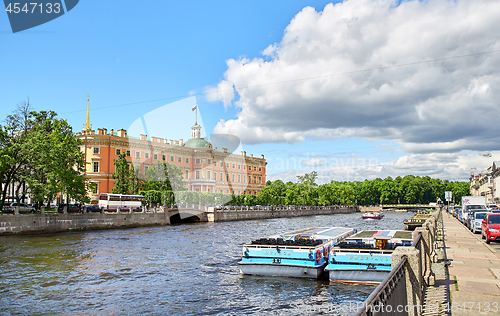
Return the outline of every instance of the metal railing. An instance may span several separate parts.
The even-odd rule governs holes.
[[[405,266],[407,262],[407,258],[403,256],[396,266],[391,271],[384,281],[381,282],[354,315],[358,316],[393,315],[407,315],[407,313],[404,309],[401,311],[397,308],[401,306],[407,306],[406,281],[406,271]]]

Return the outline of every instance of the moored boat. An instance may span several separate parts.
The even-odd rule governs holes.
[[[421,227],[427,220],[431,215],[427,214],[420,213],[415,215],[409,219],[405,221],[404,220],[404,224],[405,230],[409,230],[412,231],[419,227]]]
[[[342,241],[356,232],[353,228],[337,227],[323,227],[321,228],[309,228],[271,236],[267,238],[257,239],[248,244],[243,244],[242,255],[242,259],[238,264],[241,274],[283,276],[313,278],[317,279],[322,275],[327,264],[331,247]]]
[[[407,231],[386,230],[384,231],[361,231],[339,243],[331,249],[329,264],[326,266],[325,270],[329,275],[330,281],[335,282],[362,283],[376,284],[382,282],[391,270],[391,257],[394,250],[399,246],[408,246],[412,244],[412,233]]]
[[[378,212],[365,212],[362,216],[363,219],[381,219],[383,216],[384,215]]]

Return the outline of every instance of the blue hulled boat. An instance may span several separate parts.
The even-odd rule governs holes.
[[[355,233],[355,229],[342,227],[324,227],[322,228],[311,228],[275,235],[265,238],[255,240],[248,244],[243,244],[242,255],[242,259],[238,264],[241,274],[283,276],[313,278],[318,278],[322,275],[327,264],[331,247],[335,245]]]
[[[394,250],[399,246],[410,246],[412,243],[412,233],[408,231],[384,230],[386,231],[361,231],[339,243],[331,249],[329,264],[326,266],[325,271],[328,272],[330,281],[337,282],[362,283],[369,283],[376,284],[382,282],[391,270],[391,257]]]

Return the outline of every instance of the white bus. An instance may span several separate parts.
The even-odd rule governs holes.
[[[128,195],[105,193],[101,193],[99,197],[99,209],[110,212],[116,212],[119,206],[121,211],[128,211],[131,209],[135,212],[142,212],[142,207],[145,203],[145,197],[141,195]]]

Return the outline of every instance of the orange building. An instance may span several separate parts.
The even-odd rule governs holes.
[[[246,151],[242,151],[240,155],[228,152],[227,148],[216,149],[205,139],[200,137],[201,125],[195,124],[192,128],[191,138],[185,144],[182,139],[174,141],[152,136],[149,140],[147,135],[140,135],[140,138],[127,136],[127,131],[122,129],[117,131],[104,129],[91,130],[87,117],[87,122],[82,132],[77,133],[76,137],[82,141],[81,150],[84,154],[86,163],[86,174],[90,181],[98,184],[91,194],[91,201],[97,201],[100,193],[110,193],[114,185],[113,175],[115,168],[114,163],[121,153],[125,153],[127,161],[131,163],[140,174],[145,174],[147,169],[158,162],[165,162],[181,167],[183,172],[184,187],[188,190],[193,191],[214,192],[257,195],[266,182],[266,161],[263,154],[260,158],[246,155]]]

